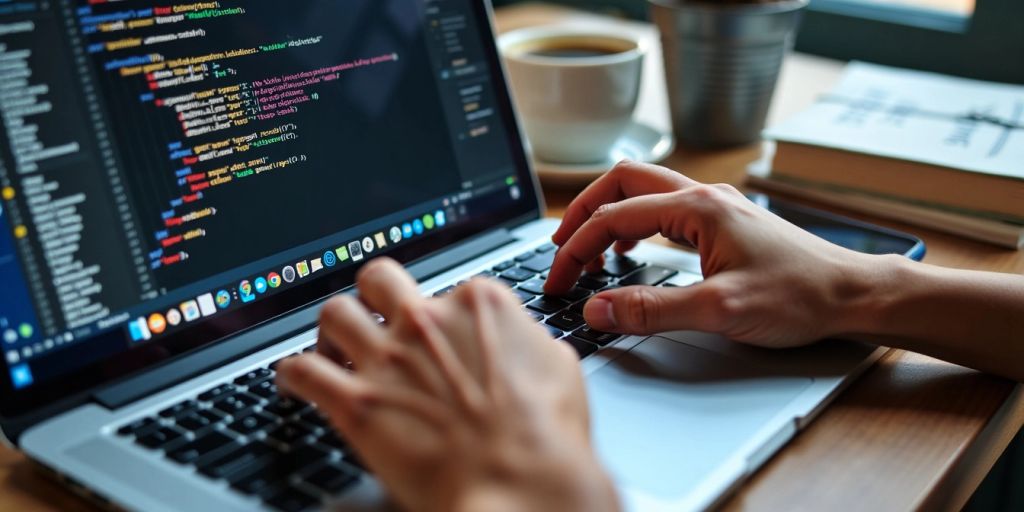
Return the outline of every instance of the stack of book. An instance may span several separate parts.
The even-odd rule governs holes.
[[[860,63],[850,63],[837,87],[807,110],[765,132],[768,139],[775,141],[775,152],[763,163],[751,167],[748,183],[758,188],[780,192],[1016,249],[1024,245],[1024,86],[990,83]]]

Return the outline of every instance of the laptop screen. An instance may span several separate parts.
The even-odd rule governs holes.
[[[464,0],[310,0],[295,2],[174,2],[90,0],[0,2],[0,177],[3,195],[0,237],[0,336],[6,366],[4,412],[33,395],[32,402],[103,382],[229,335],[351,285],[355,267],[383,254],[409,261],[494,226],[539,211],[482,1]]]

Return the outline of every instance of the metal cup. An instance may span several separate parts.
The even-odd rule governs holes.
[[[795,30],[808,0],[781,0],[772,2],[743,4],[719,4],[681,0],[649,0],[651,16],[661,33],[674,130],[681,143],[692,146],[726,146],[743,144],[758,140],[763,129],[784,55],[791,49]]]

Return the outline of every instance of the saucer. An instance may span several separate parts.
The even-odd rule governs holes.
[[[611,149],[608,156],[604,161],[584,164],[566,164],[546,162],[535,158],[534,165],[543,184],[554,186],[581,186],[593,181],[608,171],[619,161],[627,159],[639,162],[656,163],[661,161],[671,154],[675,147],[675,139],[671,131],[663,132],[645,123],[634,121]]]

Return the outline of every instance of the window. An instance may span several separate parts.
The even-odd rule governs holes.
[[[884,64],[1005,82],[1024,82],[1024,5],[1020,0],[811,0],[797,39],[797,50],[843,59],[858,59]]]

